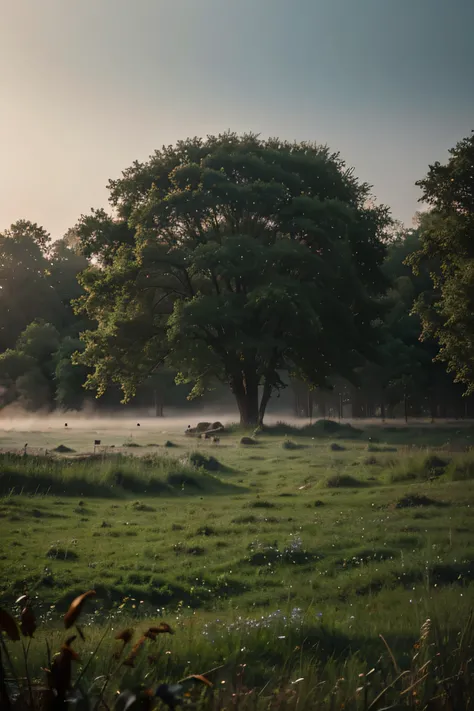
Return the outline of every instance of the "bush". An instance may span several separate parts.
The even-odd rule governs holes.
[[[336,443],[332,443],[330,446],[331,451],[345,451],[346,448],[343,446]]]

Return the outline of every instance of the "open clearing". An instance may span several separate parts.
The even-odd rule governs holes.
[[[406,641],[415,639],[425,618],[435,613],[448,629],[459,629],[474,600],[474,457],[469,450],[474,432],[472,425],[352,428],[322,421],[298,431],[283,424],[268,428],[252,446],[240,445],[241,432],[231,430],[216,442],[185,437],[183,424],[165,426],[165,421],[128,422],[67,424],[26,431],[11,429],[2,433],[0,467],[1,606],[9,606],[25,588],[37,595],[36,604],[44,620],[54,620],[75,595],[93,587],[99,595],[90,605],[90,621],[126,615],[139,617],[163,615],[186,629],[190,619],[202,642],[179,643],[181,666],[186,669],[186,656],[199,653],[202,664],[219,663],[233,649],[218,625],[233,633],[240,629],[235,645],[243,645],[242,624],[250,635],[258,628],[279,629],[283,656],[294,651],[301,624],[324,625],[326,643],[320,647],[326,655],[352,650],[367,656],[380,654],[378,635],[383,633],[396,650],[407,650]],[[261,646],[255,639],[251,647],[256,659],[263,658]],[[73,451],[45,456],[61,444]],[[94,440],[101,439],[95,458],[90,454]],[[20,454],[25,443],[37,456]],[[202,641],[212,637],[212,644],[203,652]]]

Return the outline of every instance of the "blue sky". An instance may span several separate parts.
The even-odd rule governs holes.
[[[430,162],[447,159],[447,150],[474,128],[474,0],[2,0],[0,30],[0,231],[20,217],[41,223],[57,238],[75,223],[80,214],[107,203],[106,183],[137,159],[145,160],[157,147],[191,135],[204,135],[229,129],[327,143],[355,167],[357,176],[373,185],[377,199],[391,206],[394,217],[410,224],[420,193],[413,183],[424,175]]]

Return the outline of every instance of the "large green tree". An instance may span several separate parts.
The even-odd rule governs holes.
[[[428,265],[432,280],[432,288],[419,296],[415,309],[421,318],[424,338],[434,338],[439,344],[438,360],[446,363],[448,372],[454,373],[456,382],[463,383],[468,394],[474,393],[474,134],[459,142],[450,152],[450,159],[444,164],[437,162],[430,166],[427,176],[418,183],[423,192],[422,200],[431,207],[431,211],[423,215],[420,222],[421,249],[409,259],[416,272]]]
[[[192,395],[201,394],[211,380],[217,378],[232,388],[243,425],[261,423],[270,396],[284,386],[279,374],[283,369],[317,386],[336,372],[349,378],[363,357],[373,354],[379,337],[375,323],[380,311],[378,298],[386,286],[380,267],[385,254],[384,231],[389,221],[386,209],[371,204],[369,186],[360,183],[337,155],[322,147],[271,140],[264,141],[253,135],[229,135],[184,141],[156,152],[146,164],[136,163],[109,185],[116,217],[112,219],[101,210],[82,218],[76,230],[85,253],[97,261],[80,279],[86,292],[79,305],[99,326],[85,334],[86,349],[76,360],[94,369],[87,384],[102,394],[110,382],[120,382],[126,399],[133,395],[138,384],[164,363],[179,372],[178,380],[194,384]]]

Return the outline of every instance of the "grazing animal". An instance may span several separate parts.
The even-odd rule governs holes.
[[[215,436],[214,438],[213,436],[213,442],[217,444],[220,442],[220,438]]]

